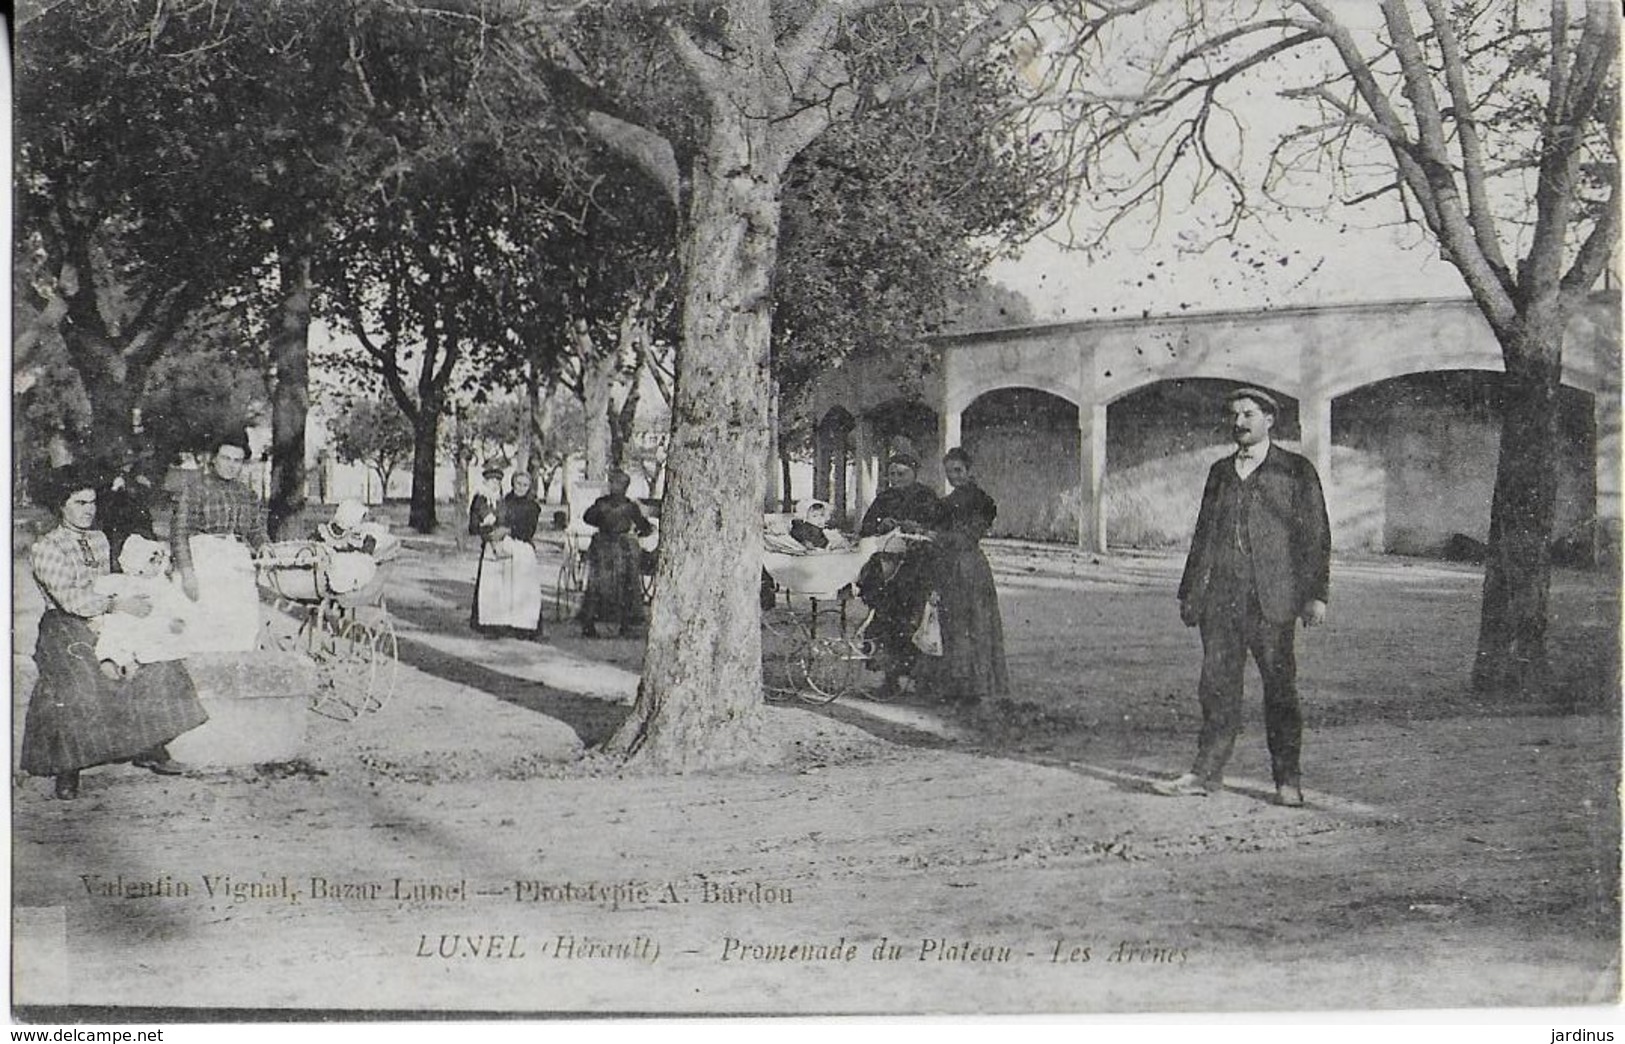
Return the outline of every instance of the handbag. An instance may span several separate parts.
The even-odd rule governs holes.
[[[912,637],[913,645],[924,655],[938,657],[944,655],[937,596],[933,594],[926,603],[919,623]]]

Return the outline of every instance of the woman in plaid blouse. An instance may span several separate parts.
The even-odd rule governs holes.
[[[152,609],[144,597],[106,596],[95,592],[94,580],[110,571],[109,544],[104,534],[94,528],[97,478],[85,468],[70,466],[53,470],[38,500],[57,515],[59,524],[30,547],[31,570],[46,602],[35,651],[39,677],[27,708],[20,766],[28,774],[55,777],[55,795],[63,800],[78,797],[81,769],[124,760],[166,775],[184,770],[167,753],[164,744],[207,720],[191,679],[179,660],[140,666],[121,679],[104,675],[95,654],[97,620],[111,611],[144,616]]]
[[[170,532],[173,561],[184,592],[197,606],[197,618],[208,622],[190,641],[195,652],[245,652],[257,649],[262,621],[251,553],[267,543],[265,507],[258,496],[241,479],[249,453],[246,431],[237,429],[214,440],[214,452],[207,467],[196,473],[179,491],[172,518]]]

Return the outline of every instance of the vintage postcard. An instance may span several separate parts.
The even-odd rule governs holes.
[[[728,1016],[1190,1015],[1562,1008],[1580,1028],[1614,1010],[1620,987],[1620,342],[1616,9],[1564,4],[1278,4],[1254,18],[1155,4],[309,2],[188,4],[73,0],[22,5],[15,35],[12,576],[11,1019],[41,1024]],[[1581,129],[1542,138],[1550,97]]]

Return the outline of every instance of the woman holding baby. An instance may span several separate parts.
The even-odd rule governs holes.
[[[183,768],[170,758],[164,744],[207,720],[190,678],[180,660],[137,665],[120,674],[104,672],[95,652],[102,621],[114,613],[146,618],[154,609],[145,595],[98,593],[96,579],[110,572],[109,543],[95,526],[97,475],[81,465],[53,469],[35,499],[54,513],[57,524],[30,546],[31,572],[46,602],[34,655],[39,674],[26,714],[20,768],[31,775],[55,777],[55,796],[65,800],[78,797],[81,769],[124,760],[162,774],[177,774]]]

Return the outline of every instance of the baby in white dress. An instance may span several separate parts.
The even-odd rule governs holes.
[[[146,595],[152,611],[145,617],[114,611],[101,617],[95,653],[105,674],[118,678],[135,665],[183,658],[189,653],[184,639],[189,628],[192,603],[169,577],[171,551],[167,545],[133,534],[127,538],[118,559],[123,572],[96,577],[94,588],[98,594],[122,596]]]

